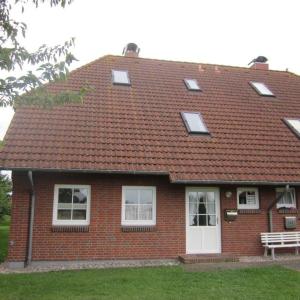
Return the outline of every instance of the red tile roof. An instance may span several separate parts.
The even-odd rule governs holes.
[[[281,121],[285,117],[300,117],[300,77],[288,72],[249,69],[245,68],[167,61],[128,57],[106,56],[72,72],[67,82],[49,85],[52,91],[59,91],[65,89],[77,89],[87,83],[94,89],[85,96],[84,104],[67,105],[49,110],[26,107],[17,110],[5,139],[5,146],[0,155],[0,167],[8,169],[26,169],[71,170],[160,173],[169,174],[172,182],[191,181],[200,182],[260,182],[264,183],[287,182],[300,183],[300,139]],[[193,111],[201,113],[211,134],[210,136],[193,136],[188,134],[180,115],[180,111]],[[128,70],[132,87],[113,85],[111,81],[111,69]],[[249,84],[249,80],[263,82],[275,93],[276,98],[259,96]],[[183,78],[196,78],[204,92],[187,91]]]

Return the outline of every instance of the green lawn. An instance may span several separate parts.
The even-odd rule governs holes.
[[[1,222],[0,225],[0,263],[3,262],[7,254],[8,240],[8,235],[9,229],[10,219],[7,215]]]
[[[88,300],[96,299],[196,299],[300,299],[300,273],[277,266],[262,268],[255,268],[209,272],[186,272],[180,267],[167,267],[127,269],[85,270],[27,274],[18,274],[0,275],[0,299],[25,299],[38,300],[53,299],[57,300],[80,299]]]

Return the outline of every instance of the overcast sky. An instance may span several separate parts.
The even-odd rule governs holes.
[[[42,4],[40,8],[28,7],[22,16],[19,8],[15,8],[13,16],[26,22],[28,26],[27,36],[24,43],[30,50],[34,50],[42,44],[54,45],[63,42],[72,37],[76,37],[76,44],[73,52],[80,61],[73,65],[72,69],[107,54],[114,54],[121,55],[124,45],[129,42],[136,42],[141,49],[141,57],[242,66],[246,66],[251,60],[259,55],[265,55],[269,60],[271,69],[285,70],[287,67],[290,71],[300,74],[300,41],[299,37],[300,21],[300,0],[294,0],[191,0],[153,0],[149,1],[119,0],[75,0],[74,3],[64,9],[50,7]],[[0,108],[0,139],[3,137],[13,114],[12,110]]]

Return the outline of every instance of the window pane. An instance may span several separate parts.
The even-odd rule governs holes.
[[[294,202],[293,192],[289,191],[286,196],[286,200],[285,198],[287,204],[293,204]]]
[[[125,204],[138,204],[138,190],[137,190],[130,189],[125,191]]]
[[[113,81],[114,83],[125,84],[130,84],[130,82],[127,71],[115,70],[112,71],[113,77]]]
[[[58,210],[57,215],[57,219],[60,220],[71,220],[71,210]]]
[[[198,213],[201,214],[206,214],[207,212],[206,205],[203,203],[199,203],[198,206]]]
[[[289,127],[293,130],[294,130],[295,134],[296,132],[297,134],[300,138],[300,119],[285,119],[286,122]]]
[[[73,210],[73,220],[86,220],[86,210]]]
[[[139,220],[151,220],[152,218],[152,205],[140,205],[139,218]]]
[[[198,215],[199,222],[199,226],[206,226],[207,224],[207,215]]]
[[[189,192],[189,201],[197,201],[197,192]]]
[[[207,210],[208,214],[215,214],[216,212],[215,207],[215,203],[208,203],[207,206]]]
[[[199,192],[198,194],[197,192],[198,201],[202,203],[204,203],[206,201],[205,196],[206,196],[205,193],[201,192]]]
[[[188,89],[193,90],[200,90],[200,88],[196,79],[185,79],[185,82],[188,88]]]
[[[216,224],[216,216],[214,215],[208,215],[208,225],[211,226],[215,226]]]
[[[59,190],[59,194],[58,203],[72,203],[72,189],[66,188],[60,188]]]
[[[258,82],[251,82],[251,83],[258,92],[259,94],[268,96],[272,96],[274,95],[270,90],[264,83]]]
[[[246,200],[248,205],[255,205],[256,203],[256,193],[253,191],[248,191],[247,194],[247,198]]]
[[[197,221],[198,223],[198,219],[197,215],[190,215],[189,218],[189,225],[192,226],[197,226],[198,225]]]
[[[88,190],[83,188],[81,189],[74,189],[73,199],[73,203],[78,203],[82,204],[87,203]]]
[[[197,201],[189,201],[189,214],[197,214],[198,208]]]
[[[140,203],[143,204],[152,204],[153,198],[153,194],[152,190],[141,190],[140,193]]]
[[[243,193],[242,191],[239,195],[239,204],[246,205],[247,204],[247,200],[246,193],[245,190]]]
[[[187,123],[189,128],[188,128],[190,132],[207,132],[207,129],[202,120],[199,113],[184,113],[184,117]]]
[[[138,220],[138,205],[133,205],[129,204],[131,205],[126,205],[125,208],[125,220]]]

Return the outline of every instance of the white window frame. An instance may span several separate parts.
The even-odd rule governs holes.
[[[265,97],[275,97],[274,93],[270,90],[270,89],[265,83],[257,81],[250,81],[249,83],[258,94]],[[261,85],[263,85],[267,92],[268,93],[265,93],[259,89],[258,84]]]
[[[120,70],[112,69],[112,80],[113,84],[117,85],[121,85],[130,86],[131,84],[130,78],[129,76],[129,72],[126,70]],[[126,74],[127,78],[127,82],[123,82],[119,81],[116,80],[115,72],[121,72]]]
[[[202,90],[197,80],[198,79],[186,78],[185,77],[184,82],[188,90],[195,91],[202,91]],[[190,85],[190,81],[193,81],[197,87],[195,88],[194,88]]]
[[[156,187],[154,186],[122,186],[122,204],[121,221],[121,225],[124,226],[152,226],[156,225]],[[152,190],[153,200],[152,198],[153,203],[152,210],[152,220],[126,220],[125,217],[125,194],[127,190],[141,190],[139,191],[148,190],[150,189]]]
[[[286,204],[278,203],[277,201],[276,205],[276,208],[297,208],[296,199],[296,193],[295,188],[290,188],[289,191],[292,191],[293,195],[293,204]],[[281,193],[285,191],[285,188],[276,188],[276,191],[275,189],[276,194],[280,192],[281,192]]]
[[[259,209],[259,195],[258,188],[254,187],[239,187],[241,188],[237,188],[237,208],[240,209]],[[239,201],[239,195],[243,192],[247,192],[247,191],[251,192],[255,192],[256,199],[256,203],[254,205],[248,204],[240,204]]]
[[[184,111],[180,113],[184,123],[188,132],[188,133],[193,134],[209,134],[209,131],[203,118],[201,113],[199,112]],[[198,115],[200,121],[203,127],[203,130],[192,130],[192,129],[189,124],[189,122],[187,116],[189,114],[193,114]]]
[[[285,123],[294,134],[299,138],[300,138],[300,131],[290,122],[296,121],[300,122],[300,118],[284,118],[283,120]]]
[[[53,217],[52,224],[55,225],[77,225],[82,226],[80,225],[85,225],[85,226],[90,224],[90,212],[91,192],[91,186],[89,185],[66,184],[55,184],[54,189],[54,198],[53,213]],[[78,189],[83,188],[88,190],[87,201],[86,216],[86,220],[58,220],[57,217],[58,207],[58,203],[59,189],[61,188]]]

